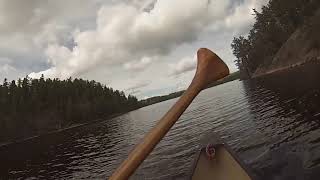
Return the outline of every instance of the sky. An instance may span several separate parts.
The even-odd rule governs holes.
[[[59,78],[64,79],[69,77],[95,80],[115,89],[123,90],[127,94],[132,94],[141,99],[153,96],[166,94],[184,89],[188,86],[195,72],[196,62],[195,56],[197,49],[204,47],[209,48],[220,56],[227,64],[231,72],[237,71],[232,53],[231,44],[233,37],[247,34],[254,23],[253,8],[259,9],[269,1],[267,0],[89,0],[27,0],[0,0],[0,79],[6,78],[10,80],[28,76],[32,78],[39,78],[42,74],[47,78]]]

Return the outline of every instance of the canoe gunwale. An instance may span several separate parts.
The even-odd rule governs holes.
[[[214,146],[212,147],[218,148],[222,146],[224,148],[228,151],[228,152],[236,161],[245,171],[249,177],[253,180],[257,180],[258,179],[254,176],[253,175],[252,171],[242,160],[237,157],[235,153],[227,144],[223,143],[217,143],[212,145]],[[199,151],[195,154],[195,157],[191,167],[192,168],[190,172],[191,172],[189,176],[189,180],[192,180],[192,178],[195,172],[196,168],[197,165],[200,158],[201,153],[206,151],[206,146],[201,146]]]

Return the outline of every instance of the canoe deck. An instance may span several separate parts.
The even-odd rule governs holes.
[[[215,155],[213,159],[211,159],[207,156],[205,148],[202,148],[196,159],[193,169],[193,171],[191,179],[194,180],[237,180],[252,180],[252,179],[243,165],[240,160],[235,157],[229,148],[222,144],[214,144],[215,151]]]

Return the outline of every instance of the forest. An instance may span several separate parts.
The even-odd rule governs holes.
[[[32,79],[28,77],[8,82],[6,78],[0,86],[0,144],[14,140],[20,140],[29,137],[43,134],[70,127],[76,125],[94,122],[102,118],[106,118],[133,110],[156,103],[178,97],[182,95],[184,91],[175,92],[168,95],[151,97],[147,99],[138,101],[137,97],[130,95],[126,96],[124,92],[110,88],[98,82],[85,80],[76,78],[75,79],[69,78],[65,80],[61,80],[57,78],[52,79],[42,76],[38,79]],[[209,86],[210,87],[230,81],[234,80],[239,78],[239,73],[235,72],[223,79]]]
[[[123,113],[140,107],[139,103],[136,97],[130,95],[126,96],[123,91],[114,90],[97,82],[71,78],[64,80],[45,78],[43,76],[39,79],[32,79],[27,77],[16,81],[7,82],[7,78],[0,86],[0,142],[24,138],[68,127],[72,125],[91,122],[99,118],[105,118],[115,114]]]
[[[263,6],[261,12],[259,12],[255,9],[253,9],[255,18],[256,21],[247,36],[243,36],[235,37],[231,45],[234,54],[236,58],[235,62],[240,71],[242,79],[250,78],[253,73],[255,72],[258,67],[270,64],[274,56],[284,43],[287,41],[291,34],[319,9],[320,5],[320,0],[270,0],[266,6]]]

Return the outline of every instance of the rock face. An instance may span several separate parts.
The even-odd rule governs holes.
[[[252,76],[253,78],[281,71],[285,71],[295,67],[312,61],[316,61],[320,62],[320,10],[318,10],[316,14],[310,19],[300,28],[295,31],[287,41],[279,50],[275,56],[270,64],[266,66],[260,67],[254,72]]]

